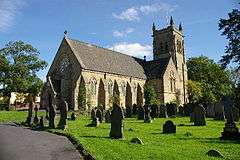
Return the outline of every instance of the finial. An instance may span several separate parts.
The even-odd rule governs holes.
[[[67,30],[65,30],[64,33],[64,37],[68,36],[67,35]]]
[[[155,24],[153,22],[152,31],[154,32],[156,28],[155,29]]]
[[[173,19],[171,15],[170,21],[170,25],[173,26],[173,23],[174,25]]]
[[[179,27],[179,31],[182,31],[183,30],[182,25],[180,22]]]

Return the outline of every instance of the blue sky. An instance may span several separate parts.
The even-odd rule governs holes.
[[[112,49],[142,58],[146,54],[150,60],[152,53],[152,43],[151,30],[152,24],[154,21],[158,29],[168,25],[169,17],[172,15],[177,26],[182,21],[185,38],[185,51],[187,57],[198,56],[202,54],[218,61],[223,53],[227,42],[218,29],[218,20],[221,18],[226,18],[228,12],[237,7],[237,0],[202,0],[200,1],[188,0],[98,0],[8,0],[0,0],[0,48],[4,47],[5,44],[10,41],[21,40],[31,44],[41,52],[40,57],[47,61],[50,65],[56,53],[63,36],[63,31],[68,30],[68,37]],[[45,77],[48,68],[38,74],[41,78]]]

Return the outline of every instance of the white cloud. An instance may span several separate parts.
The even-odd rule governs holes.
[[[148,45],[142,45],[138,43],[132,43],[123,42],[115,44],[111,47],[109,47],[109,49],[123,53],[136,57],[143,58],[143,56],[151,56],[152,54],[152,46]]]
[[[25,4],[23,0],[1,0],[0,5],[0,32],[3,32],[9,29],[14,23],[15,18],[19,13],[19,9]]]
[[[122,31],[114,30],[113,32],[113,36],[116,37],[122,37],[127,36],[127,34],[131,33],[135,30],[132,28],[127,28],[126,30]]]
[[[122,12],[118,15],[114,13],[113,14],[114,17],[121,20],[135,21],[139,21],[141,15],[146,15],[152,13],[162,13],[167,15],[172,12],[176,9],[177,5],[173,5],[166,3],[154,3],[156,4],[148,5],[137,6],[129,8]]]
[[[113,14],[114,17],[121,20],[126,20],[131,21],[138,20],[140,19],[138,13],[137,9],[133,7],[132,8],[128,8],[128,9],[122,12],[118,15],[114,13]]]

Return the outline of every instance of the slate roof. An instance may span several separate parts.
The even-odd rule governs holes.
[[[164,59],[151,61],[147,61],[147,62],[141,59],[127,55],[114,51],[93,45],[83,42],[76,40],[71,39],[69,38],[65,38],[70,46],[73,52],[80,63],[81,66],[85,69],[96,71],[104,72],[123,75],[128,76],[144,79],[146,79],[150,77],[154,77],[154,75],[161,75],[165,70],[166,63],[168,63],[169,59]],[[162,63],[164,64],[159,64]]]

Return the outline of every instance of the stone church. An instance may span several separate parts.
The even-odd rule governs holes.
[[[104,48],[69,38],[65,35],[47,74],[47,81],[42,93],[42,104],[48,106],[54,103],[58,104],[62,98],[68,103],[70,109],[79,110],[90,110],[92,107],[101,106],[107,109],[111,106],[114,99],[117,99],[122,107],[128,106],[132,106],[133,104],[142,105],[144,104],[144,88],[145,84],[153,86],[156,92],[158,100],[162,103],[177,101],[178,103],[183,104],[188,101],[186,90],[187,78],[187,70],[184,49],[184,38],[181,24],[176,28],[171,17],[170,25],[165,28],[158,30],[153,23],[152,29],[153,45],[153,60],[149,61],[145,59],[141,59],[124,54]]]

